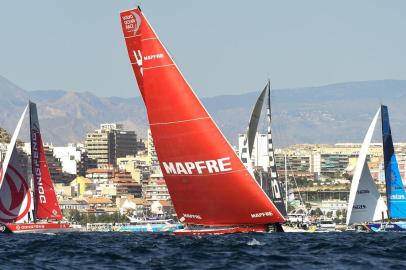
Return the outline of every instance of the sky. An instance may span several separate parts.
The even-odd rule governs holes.
[[[316,86],[340,82],[388,79],[406,79],[406,15],[406,1],[345,0],[337,1],[314,0],[254,1],[224,0],[220,1],[154,0],[137,1],[85,0],[45,0],[31,1],[14,0],[0,2],[0,74],[26,90],[38,90],[59,89],[71,91],[88,91],[100,96],[134,97],[139,94],[125,48],[119,17],[119,11],[134,7],[140,3],[145,14],[189,82],[199,96],[212,96],[260,91],[270,77],[273,88],[286,88]]]

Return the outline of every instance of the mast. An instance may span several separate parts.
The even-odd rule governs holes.
[[[282,192],[280,187],[276,165],[275,159],[275,155],[273,145],[271,128],[272,124],[271,107],[270,81],[269,79],[266,87],[267,91],[267,118],[268,122],[267,131],[267,144],[269,161],[268,164],[268,171],[269,179],[267,185],[267,189],[271,189],[267,193],[271,195],[271,198],[280,212],[285,216],[287,215],[287,209],[285,206],[284,200],[282,196]]]
[[[288,211],[288,185],[287,168],[287,157],[285,152],[284,156],[285,178],[285,206],[287,213]]]
[[[33,207],[31,213],[32,213],[32,217],[31,217],[34,223],[37,223],[37,213],[36,215],[37,209],[37,196],[35,179],[34,174],[33,156],[32,147],[32,141],[31,128],[31,124],[33,120],[32,117],[31,108],[31,104],[30,100],[28,105],[29,109],[29,115],[30,129],[30,133],[31,153],[31,166],[32,172],[31,170],[32,176],[30,182],[32,193],[32,197]]]

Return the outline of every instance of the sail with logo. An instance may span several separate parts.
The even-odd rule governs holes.
[[[392,136],[390,124],[389,119],[389,115],[387,106],[381,105],[382,136],[384,155],[384,168],[385,174],[386,192],[388,200],[388,214],[391,219],[406,219],[406,194],[405,189],[400,173],[394,149]]]
[[[367,228],[375,232],[398,231],[406,231],[406,222],[401,220],[406,218],[406,194],[403,182],[400,173],[395,153],[389,119],[388,107],[382,104],[370,126],[362,146],[354,175],[350,193],[347,216],[347,225],[364,223]],[[366,160],[367,152],[377,120],[379,113],[381,114],[384,166],[387,207],[384,202],[373,181]],[[375,222],[380,220],[382,222]]]
[[[0,223],[20,223],[27,222],[29,213],[32,204],[31,199],[31,194],[27,177],[27,172],[22,169],[19,152],[17,150],[16,143],[27,109],[26,107],[19,120],[7,149],[6,155],[2,163],[0,189]],[[3,231],[7,228],[0,226]]]
[[[31,154],[31,162],[34,187],[34,201],[35,217],[38,219],[45,219],[62,220],[62,214],[56,197],[45,154],[41,135],[37,112],[36,104],[32,102],[29,102],[30,120]]]
[[[283,222],[284,218],[269,198],[246,169],[182,75],[178,68],[139,8],[131,10],[125,11],[120,14],[124,36],[129,56],[146,108],[150,127],[155,147],[162,171],[178,217],[184,223],[189,225],[189,228],[177,234],[226,233],[248,231],[266,231],[270,224]],[[209,229],[201,229],[201,225],[209,226]],[[193,230],[193,225],[199,226]]]
[[[1,231],[15,233],[27,233],[64,232],[76,230],[72,225],[66,222],[60,222],[63,218],[56,196],[47,163],[42,140],[37,113],[36,104],[31,101],[22,115],[9,145],[5,159],[2,166],[2,170],[7,172],[3,175],[0,190],[0,213]],[[22,171],[18,153],[16,146],[16,142],[27,108],[29,108],[30,124],[31,160],[32,169],[33,187],[31,188],[27,179],[27,174]]]
[[[387,217],[386,212],[387,212],[387,208],[383,198],[380,194],[371,175],[368,165],[367,158],[368,151],[374,131],[380,111],[379,108],[369,127],[361,147],[352,181],[348,203],[346,225],[361,224],[366,222],[377,221]]]
[[[287,210],[284,202],[276,168],[275,157],[272,138],[271,126],[272,122],[271,111],[270,82],[268,79],[268,82],[258,98],[253,109],[249,123],[246,136],[245,145],[248,149],[247,165],[249,171],[252,171],[262,188],[271,199],[278,209],[281,214],[285,216],[287,215]],[[252,155],[255,139],[257,135],[258,126],[265,98],[267,99],[267,146],[268,162],[266,170],[262,168],[254,168],[251,161],[252,159]],[[244,153],[240,153],[241,156]]]
[[[388,222],[374,223],[367,224],[368,228],[377,232],[385,232],[389,231],[402,232],[406,231],[406,208],[406,194],[404,185],[400,174],[395,152],[390,124],[388,107],[381,104],[382,138],[383,144],[384,168],[387,203]]]

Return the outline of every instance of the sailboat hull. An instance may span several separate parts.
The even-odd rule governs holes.
[[[376,232],[406,232],[406,221],[397,221],[399,222],[381,223],[371,223],[366,225],[371,231]]]
[[[174,232],[175,235],[218,235],[227,234],[242,233],[259,232],[263,233],[268,232],[270,231],[268,225],[261,224],[259,225],[241,226],[219,227],[206,227],[189,229],[187,228],[175,231]]]
[[[9,223],[0,224],[0,232],[7,233],[53,233],[70,232],[79,231],[79,228],[74,228],[71,224],[67,223]]]

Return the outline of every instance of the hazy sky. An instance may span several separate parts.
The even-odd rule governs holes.
[[[387,79],[406,79],[406,1],[353,1],[301,1],[238,1],[234,0],[208,1],[147,0],[143,1],[123,0],[118,1],[104,0],[50,0],[26,1],[15,0],[0,2],[0,73],[26,90],[49,89],[59,89],[92,92],[100,96],[121,96],[126,97],[139,95],[126,52],[118,14],[120,10],[132,8],[141,1],[144,12],[192,86],[200,96],[240,93],[262,89],[268,76],[272,79],[273,88],[312,86],[348,81]]]

